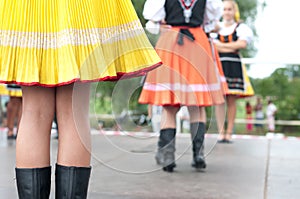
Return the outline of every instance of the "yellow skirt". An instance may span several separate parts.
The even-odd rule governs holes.
[[[242,97],[250,97],[255,95],[255,94],[254,90],[250,81],[250,79],[247,73],[247,70],[245,64],[242,64],[243,71],[244,77],[245,88],[245,92],[243,93]]]
[[[0,84],[0,95],[3,96],[18,97],[22,97],[22,90],[20,89],[8,89],[6,85],[4,84]]]
[[[0,96],[4,95],[8,95],[8,90],[6,89],[6,85],[4,84],[0,84]]]
[[[144,75],[150,70],[160,65],[161,61],[146,36],[130,0],[116,0],[112,1],[92,0],[81,1],[77,0],[0,0],[0,83],[15,83],[21,85],[37,85],[50,87],[67,84],[77,81],[87,82],[91,81],[116,80],[125,77]]]

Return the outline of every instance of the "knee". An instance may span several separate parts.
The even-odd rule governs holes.
[[[54,106],[53,108],[49,107],[36,106],[34,107],[24,107],[23,111],[22,112],[22,117],[26,119],[26,118],[31,119],[35,121],[41,121],[39,122],[48,121],[52,121],[54,117]]]
[[[175,115],[177,115],[175,114],[179,111],[180,107],[172,106],[165,106],[163,107],[165,111],[168,115],[174,116]]]

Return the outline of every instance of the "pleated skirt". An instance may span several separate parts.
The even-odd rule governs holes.
[[[0,83],[12,83],[29,86],[34,85],[49,87],[64,85],[77,81],[87,82],[94,81],[115,80],[143,75],[160,65],[161,61],[146,36],[130,0],[116,0],[112,1],[92,0],[80,1],[76,0],[0,0]]]
[[[220,80],[221,82],[224,95],[229,92],[229,90],[225,75],[223,70],[221,61],[219,55],[219,54],[215,45],[212,40],[211,42],[210,40],[211,49],[212,47],[213,58],[216,66],[217,66],[219,74]]]
[[[166,105],[177,106],[209,106],[224,103],[224,92],[218,68],[212,54],[212,50],[208,40],[202,28],[188,28],[195,38],[194,42],[183,36],[183,45],[177,44],[180,27],[171,27],[173,28],[162,32],[155,48],[163,62],[162,66],[148,73],[139,99],[139,102],[143,104]]]

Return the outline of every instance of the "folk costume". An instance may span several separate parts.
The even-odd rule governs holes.
[[[145,2],[144,13],[144,17],[149,20],[152,20],[158,23],[164,19],[171,29],[161,31],[160,36],[155,48],[163,62],[162,66],[148,73],[139,101],[144,104],[167,105],[180,106],[209,106],[224,103],[224,99],[222,93],[222,89],[217,69],[215,66],[210,45],[203,29],[203,23],[206,5],[206,0],[192,0],[188,1],[180,0],[149,0]]]
[[[213,57],[215,64],[217,67],[219,72],[220,80],[222,84],[223,92],[224,94],[228,93],[228,87],[225,76],[223,71],[222,64],[220,60],[219,54],[215,45],[213,41],[215,34],[216,36],[217,27],[222,16],[224,8],[223,9],[223,4],[218,1],[211,0],[207,0],[206,4],[206,8],[204,18],[204,30],[207,35],[208,38],[210,43]]]
[[[219,53],[222,64],[223,69],[229,89],[228,95],[236,95],[240,97],[246,97],[254,95],[254,92],[245,68],[241,61],[241,57],[239,51],[232,53]],[[221,29],[220,30],[217,38],[217,42],[230,42],[239,40],[244,40],[248,43],[250,43],[252,39],[253,35],[252,31],[246,24],[242,23],[235,23],[228,27],[225,27],[223,21],[220,24]]]
[[[206,8],[208,5],[206,0],[146,0],[143,15],[149,22],[148,27],[156,27],[163,21],[168,25],[166,29],[161,30],[160,35],[155,47],[163,63],[162,66],[148,73],[139,100],[140,103],[164,106],[195,106],[199,107],[206,106],[210,106],[224,103],[223,92],[218,70],[216,66],[209,41],[203,28]],[[172,172],[175,165],[175,141],[176,129],[170,128],[166,129],[161,129],[158,144],[159,151],[161,151],[163,158],[156,156],[157,163],[162,164],[165,171]],[[198,169],[206,168],[206,164],[200,150],[203,144],[206,128],[203,122],[191,123],[191,133],[193,145],[193,161],[192,166]],[[158,31],[149,31],[154,33]],[[220,5],[223,2],[219,1]]]
[[[54,87],[71,84],[78,81],[83,82],[106,81],[145,75],[148,71],[157,67],[161,64],[161,60],[151,45],[141,25],[130,0],[115,0],[111,1],[91,0],[84,1],[66,0],[0,0],[0,14],[1,18],[0,29],[0,83],[13,84],[24,86],[33,86]],[[55,198],[86,198],[91,168],[87,167],[62,166],[57,164],[55,172]],[[49,199],[51,182],[51,166],[42,168],[16,168],[16,175],[19,199]]]

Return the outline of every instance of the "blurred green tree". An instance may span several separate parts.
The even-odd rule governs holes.
[[[256,36],[255,22],[257,14],[258,6],[258,1],[256,0],[236,0],[237,4],[239,5],[241,20],[249,26],[253,31],[255,36],[254,41],[255,41],[257,37]],[[241,52],[244,58],[245,57],[252,57],[255,55],[256,51],[256,49],[254,45],[255,42],[253,42],[249,45],[248,45],[247,49],[242,50]]]
[[[263,79],[253,79],[252,82],[257,95],[259,95],[266,99],[270,98],[274,99],[274,103],[277,105],[278,109],[277,119],[286,120],[300,120],[300,108],[299,104],[300,100],[300,92],[299,94],[300,86],[300,80],[299,75],[300,75],[298,70],[299,66],[291,66],[284,68],[280,68],[274,71],[271,76]]]

